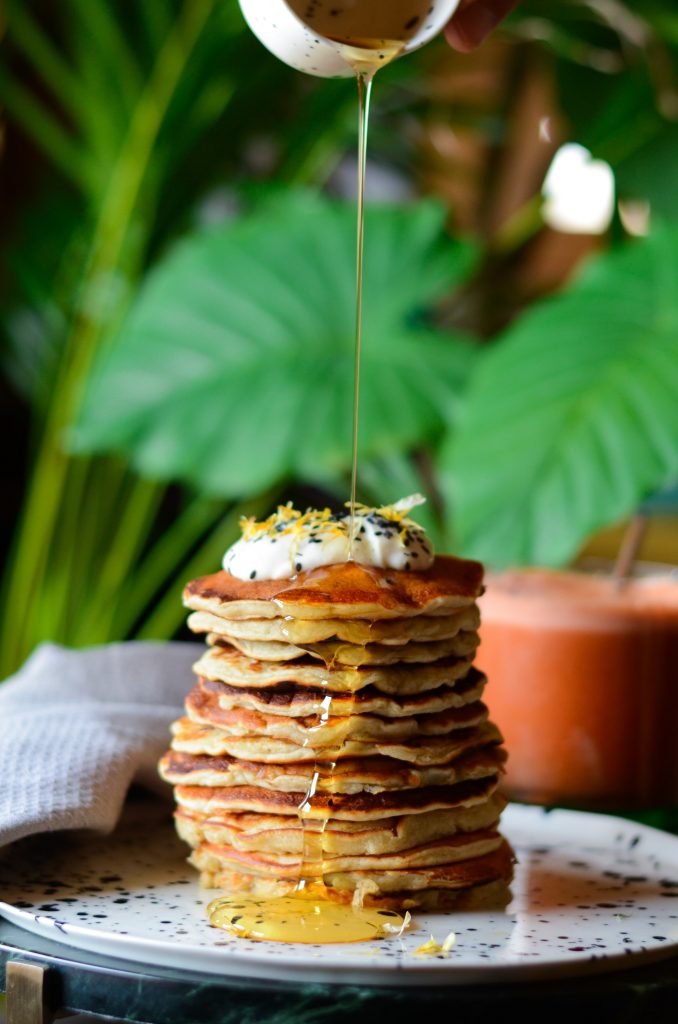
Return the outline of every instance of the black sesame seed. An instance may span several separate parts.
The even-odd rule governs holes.
[[[256,575],[256,570],[254,570],[250,573],[250,577],[248,577],[252,580],[255,579]]]

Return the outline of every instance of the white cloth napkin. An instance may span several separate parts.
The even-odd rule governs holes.
[[[116,825],[129,785],[135,780],[171,794],[171,789],[157,777],[156,762],[169,744],[169,725],[181,712],[182,700],[192,686],[191,666],[201,653],[202,645],[185,643],[129,642],[76,651],[49,644],[40,646],[15,676],[0,685],[0,846],[33,833],[80,828],[108,831]]]

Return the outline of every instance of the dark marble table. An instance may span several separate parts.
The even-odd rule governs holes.
[[[339,1021],[419,1024],[424,1018],[434,1024],[463,1020],[473,1024],[500,1020],[508,1015],[522,1024],[597,1024],[606,1020],[614,1024],[675,1024],[678,1019],[678,956],[626,971],[546,982],[436,988],[363,987],[323,984],[292,984],[219,978],[213,975],[142,965],[82,952],[32,934],[0,919],[0,989],[8,964],[23,963],[44,969],[44,999],[51,1011],[65,1008],[157,1024],[332,1024]],[[9,999],[9,1024],[34,1024],[29,1014]]]

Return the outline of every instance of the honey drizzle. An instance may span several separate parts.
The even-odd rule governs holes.
[[[325,853],[324,835],[332,812],[325,809],[320,819],[312,801],[318,792],[334,792],[334,772],[350,726],[350,717],[355,699],[353,694],[348,716],[343,717],[344,726],[327,750],[320,744],[324,759],[315,761],[312,777],[297,812],[302,828],[302,853],[297,883],[292,894],[276,897],[225,896],[212,901],[207,908],[210,923],[243,938],[314,944],[319,943],[344,943],[378,940],[390,934],[400,934],[407,926],[409,915],[404,918],[395,911],[341,903],[329,899],[324,881]],[[310,731],[317,736],[330,720],[333,699],[329,691],[317,705],[318,723]],[[309,746],[313,739],[306,737],[303,746]]]
[[[345,729],[322,761],[316,760],[311,781],[297,811],[302,828],[302,854],[298,881],[292,895],[274,898],[224,897],[212,901],[208,907],[210,923],[244,937],[290,942],[355,942],[381,938],[389,934],[400,934],[408,926],[409,914],[404,917],[394,911],[341,904],[328,900],[324,883],[325,846],[324,835],[332,812],[325,812],[319,822],[317,813],[311,818],[314,796],[319,792],[333,792],[333,774],[348,732],[351,711],[345,717]],[[376,71],[401,53],[405,43],[382,40],[380,50],[368,53],[366,48],[342,47],[345,58],[356,73],[359,111],[358,186],[357,207],[355,351],[352,434],[352,461],[347,561],[353,561],[354,526],[356,507],[363,296],[364,202],[369,113],[372,85]],[[319,722],[313,731],[321,730],[331,716],[332,697],[330,692],[319,704]]]
[[[240,938],[313,944],[341,943],[379,940],[388,935],[399,935],[409,919],[408,914],[404,919],[394,911],[364,908],[358,913],[349,905],[332,903],[317,894],[312,887],[288,896],[274,898],[254,897],[224,897],[213,901],[208,908],[211,925],[231,932]]]
[[[370,100],[373,80],[376,68],[365,70],[356,70],[356,76],[358,91],[359,129],[357,216],[356,259],[356,304],[352,439],[352,458],[348,547],[348,560],[353,560],[354,528],[356,505],[359,426],[360,372],[361,361],[363,285],[365,182]]]
[[[317,705],[318,723],[311,731],[312,736],[319,737],[321,742],[315,744],[316,756],[312,778],[304,798],[297,811],[302,827],[302,858],[299,877],[294,896],[313,900],[315,940],[320,941],[317,929],[324,929],[328,922],[332,921],[331,939],[324,941],[351,942],[382,938],[389,933],[397,933],[406,927],[406,920],[395,912],[363,907],[362,901],[345,906],[329,899],[324,881],[325,865],[325,833],[331,817],[331,799],[323,810],[322,819],[318,820],[317,805],[312,819],[307,816],[314,811],[313,799],[317,793],[335,793],[334,774],[349,732],[351,719],[357,700],[355,693],[350,693],[350,703],[342,720],[342,726],[339,730],[333,725],[335,735],[328,749],[322,745],[322,730],[326,728],[332,717],[333,696],[329,688],[329,678],[322,680],[327,693]],[[304,746],[311,745],[312,737],[304,739]],[[330,671],[332,664],[326,663],[326,671]],[[322,752],[322,760],[318,756],[318,746]]]
[[[302,826],[302,855],[299,877],[295,892],[302,892],[312,883],[324,887],[323,875],[324,869],[324,835],[330,815],[325,813],[319,823],[316,818],[310,819],[309,814],[313,808],[312,801],[317,792],[332,791],[333,775],[336,765],[336,760],[345,737],[341,736],[336,747],[331,747],[327,759],[322,761],[316,759],[311,780],[305,795],[297,810],[298,817]],[[316,736],[325,727],[331,716],[332,697],[329,691],[315,709],[318,716],[318,724],[309,731]],[[307,748],[311,741],[310,737],[305,737],[303,745]],[[327,687],[327,680],[323,680],[323,685]]]

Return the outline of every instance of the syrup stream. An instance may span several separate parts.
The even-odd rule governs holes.
[[[324,857],[324,834],[328,820],[326,816],[319,822],[309,817],[312,807],[312,801],[317,792],[331,790],[333,773],[336,765],[335,758],[343,740],[340,740],[338,749],[332,748],[327,754],[327,761],[316,760],[312,777],[302,803],[298,807],[297,812],[302,828],[302,856],[300,868],[300,875],[295,892],[303,893],[309,885],[323,885]],[[329,721],[332,707],[332,697],[329,691],[315,709],[318,716],[317,725],[313,727],[313,733],[321,738],[322,731]],[[307,745],[311,742],[307,738],[303,745]]]
[[[323,750],[323,760],[315,762],[313,775],[297,813],[303,831],[301,860],[298,881],[291,895],[271,898],[222,897],[213,901],[207,908],[211,924],[243,937],[301,943],[354,942],[381,938],[390,933],[399,934],[407,925],[407,919],[393,911],[335,903],[327,898],[323,878],[325,863],[325,831],[331,815],[312,815],[314,795],[320,792],[331,793],[333,789],[333,774],[350,726],[350,714],[345,717],[343,731],[328,750]],[[355,53],[353,62],[358,88],[359,126],[356,263],[355,353],[352,434],[352,459],[349,526],[348,531],[348,560],[353,561],[354,525],[356,506],[362,325],[365,182],[369,113],[372,83],[377,69],[401,51],[403,44],[399,43],[368,60],[364,54]],[[318,723],[313,731],[319,733],[332,714],[332,698],[329,692],[317,708]]]
[[[353,407],[352,459],[348,556],[349,561],[353,559],[354,525],[356,504],[359,425],[360,374],[361,354],[363,291],[364,223],[364,199],[370,99],[375,69],[357,72],[359,123],[358,178],[357,213],[355,349]]]

